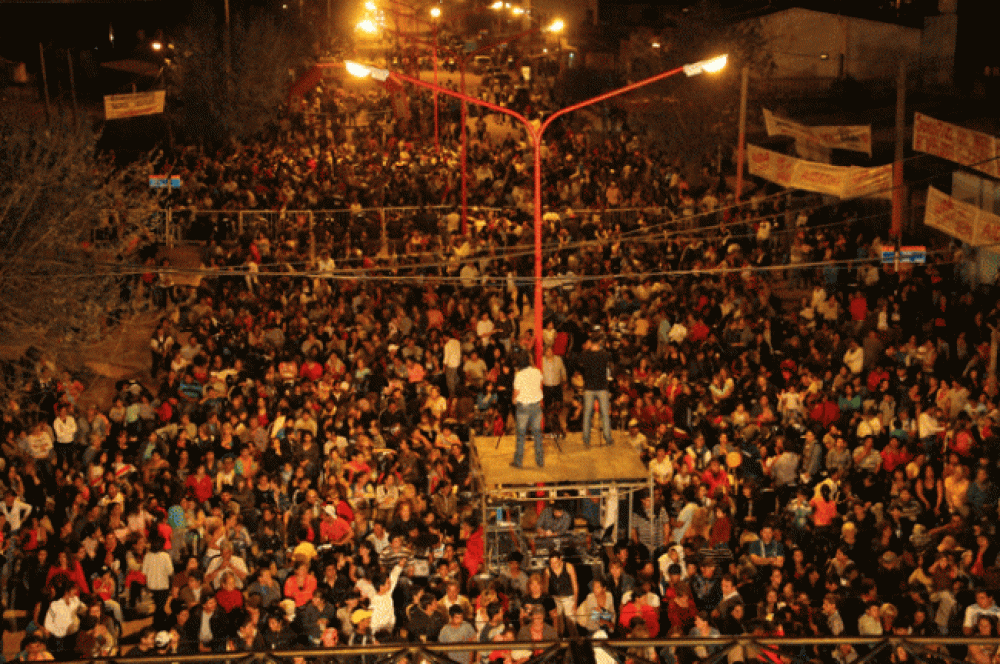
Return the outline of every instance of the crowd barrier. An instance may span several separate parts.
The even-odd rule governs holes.
[[[781,659],[796,664],[809,662],[811,658],[801,655],[814,647],[831,650],[842,644],[860,647],[865,654],[857,657],[853,664],[884,660],[891,653],[905,653],[916,662],[958,662],[945,651],[949,647],[984,645],[995,651],[1000,647],[1000,637],[914,637],[901,635],[856,637],[760,637],[743,635],[710,638],[606,639],[582,638],[524,642],[480,643],[391,643],[376,645],[280,650],[261,652],[239,651],[219,653],[173,654],[138,656],[123,655],[74,661],[96,664],[213,663],[238,664],[290,664],[300,657],[309,662],[367,664],[454,664],[448,653],[493,650],[530,650],[535,653],[525,664],[560,662],[567,664],[587,664],[630,661],[636,664],[646,664],[650,661],[638,653],[650,648],[660,651],[665,648],[703,648],[710,654],[694,659],[701,664],[719,664],[730,661],[777,661]]]
[[[445,217],[456,209],[453,205],[442,206],[365,208],[353,211],[349,209],[289,210],[210,210],[187,208],[170,208],[159,211],[150,231],[158,241],[168,246],[205,243],[211,240],[228,241],[261,233],[272,239],[287,233],[307,233],[321,243],[325,236],[345,227],[354,219],[367,224],[370,238],[374,235],[390,249],[401,249],[390,245],[403,239],[389,237],[386,230],[387,222],[394,219],[412,219],[420,215],[434,215],[440,231],[444,231]],[[624,228],[633,227],[642,216],[650,223],[661,223],[664,218],[670,218],[670,212],[664,207],[575,209],[573,213],[582,219],[597,215],[610,227],[620,224]],[[470,224],[476,216],[505,211],[500,208],[475,207],[470,209]],[[687,229],[696,225],[696,218],[679,218],[677,224]]]

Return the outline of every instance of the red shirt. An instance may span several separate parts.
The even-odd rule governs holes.
[[[352,534],[350,524],[342,518],[339,517],[332,520],[324,519],[320,525],[320,538],[322,543],[335,542],[340,542],[343,538]]]
[[[189,476],[185,483],[185,488],[193,491],[195,497],[198,502],[205,502],[212,498],[213,492],[213,486],[212,479],[207,474],[200,478],[196,475]]]
[[[215,597],[220,608],[227,614],[235,609],[243,606],[243,594],[237,589],[227,590],[223,589],[216,592]]]

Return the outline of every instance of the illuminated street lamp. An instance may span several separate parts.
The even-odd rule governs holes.
[[[548,116],[537,128],[527,117],[510,109],[406,75],[352,62],[345,63],[348,72],[355,76],[368,77],[384,82],[391,78],[425,88],[513,117],[521,123],[533,140],[534,166],[534,308],[535,361],[537,366],[541,366],[542,352],[543,307],[542,242],[542,203],[541,168],[542,138],[545,131],[556,119],[564,115],[665,79],[683,72],[688,76],[719,71],[726,66],[727,58],[723,56],[681,66],[561,109]]]

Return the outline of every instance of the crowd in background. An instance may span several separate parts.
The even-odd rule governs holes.
[[[205,276],[198,286],[181,286],[167,264],[151,265],[132,295],[164,313],[150,342],[150,379],[123,383],[114,403],[95,403],[78,380],[43,361],[24,399],[3,408],[3,588],[6,607],[26,612],[22,659],[239,651],[408,641],[490,642],[449,656],[459,664],[524,661],[534,653],[502,644],[570,636],[996,634],[997,543],[998,385],[990,373],[992,328],[998,317],[995,293],[969,291],[951,254],[932,252],[930,264],[899,269],[880,263],[882,244],[862,206],[788,208],[786,196],[758,196],[739,208],[727,207],[714,179],[692,188],[655,150],[639,149],[628,134],[597,145],[569,131],[548,145],[547,197],[571,207],[662,204],[712,231],[682,230],[668,217],[641,216],[620,225],[555,206],[546,213],[545,330],[521,329],[530,303],[530,256],[512,249],[529,226],[522,209],[526,162],[516,142],[477,150],[477,194],[507,210],[452,238],[454,216],[399,221],[408,248],[402,258],[369,251],[363,216],[314,247],[301,229],[214,241],[204,250]],[[488,566],[470,449],[472,434],[511,431],[512,354],[542,334],[548,427],[580,431],[583,384],[577,361],[596,325],[614,359],[612,397],[617,446],[634,451],[648,466],[655,488],[621,512],[615,541],[587,496],[565,496],[522,524],[543,540],[586,530],[579,542],[602,560],[599,570],[584,569],[574,551],[550,547],[539,561],[528,546],[498,568]],[[178,162],[214,208],[319,205],[308,199],[336,194],[359,205],[439,200],[425,192],[453,191],[452,173],[426,150],[356,132],[349,146],[294,130],[289,137],[208,157],[191,149]],[[732,650],[730,661],[817,660],[847,664],[864,655],[865,647]],[[626,657],[685,663],[707,659],[712,648],[630,650]],[[986,664],[996,655],[977,645],[922,653]],[[133,646],[121,648],[122,623],[151,615]],[[892,650],[882,661],[909,659],[906,650]]]

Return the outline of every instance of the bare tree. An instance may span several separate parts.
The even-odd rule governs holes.
[[[149,241],[155,210],[147,178],[140,166],[120,168],[95,153],[96,136],[85,128],[58,120],[46,124],[13,107],[0,110],[0,333],[9,347],[30,345],[46,358],[69,357],[85,342],[100,337],[116,320],[137,278],[139,252]],[[20,387],[24,377],[16,364],[5,364],[0,390],[7,393]]]
[[[189,19],[177,36],[176,60],[170,64],[168,82],[169,105],[178,133],[205,144],[220,144],[232,138],[253,138],[270,125],[276,124],[287,100],[290,77],[289,71],[302,64],[311,44],[310,29],[295,20],[281,22],[261,12],[250,11],[234,15],[231,23],[230,54],[228,63],[221,35],[225,28],[205,3],[196,3]]]

